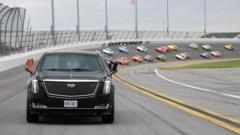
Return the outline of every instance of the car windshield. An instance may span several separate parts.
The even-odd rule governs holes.
[[[102,70],[102,66],[101,68],[100,62],[98,57],[94,55],[89,55],[71,54],[53,54],[45,56],[43,64],[41,68],[42,71],[57,71],[70,72],[68,71],[75,72],[101,72]]]

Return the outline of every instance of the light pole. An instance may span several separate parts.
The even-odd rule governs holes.
[[[80,41],[80,15],[79,4],[79,0],[77,0],[77,31],[78,37],[78,41]]]
[[[80,41],[80,15],[79,4],[79,0],[77,0],[77,28],[76,26],[77,31],[76,29],[78,36],[78,41]]]
[[[51,2],[52,8],[52,19],[51,32],[52,36],[53,44],[56,45],[55,32],[55,20],[54,7],[54,0],[52,0],[52,4]]]
[[[204,34],[206,37],[207,27],[207,4],[206,0],[204,0]]]
[[[109,39],[108,28],[108,0],[105,0],[105,27],[106,39]]]
[[[135,27],[136,39],[140,38],[139,37],[138,28],[138,0],[135,0]]]
[[[166,32],[166,25],[165,27],[166,23],[165,21],[162,22],[163,28],[163,33],[165,36]]]
[[[169,37],[169,0],[167,0],[167,6],[166,4],[167,8],[167,26],[166,30],[167,34],[167,37]]]

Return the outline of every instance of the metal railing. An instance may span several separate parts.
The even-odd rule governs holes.
[[[108,34],[109,34],[109,39],[106,39],[106,35],[105,31],[101,30],[94,30],[90,31],[81,31],[80,34],[80,42],[79,41],[78,40],[78,34],[74,31],[56,31],[55,34],[55,41],[50,31],[34,31],[24,32],[23,37],[21,50],[19,51],[23,52],[37,49],[47,47],[58,46],[64,44],[72,43],[76,43],[77,42],[82,43],[100,41],[113,40],[136,40],[136,36],[134,31],[122,30],[110,30]],[[142,39],[151,39],[168,38],[165,32],[157,31],[139,31],[139,38]],[[201,38],[204,34],[200,32],[171,32],[169,38]],[[56,43],[55,45],[53,41],[57,42]]]
[[[136,40],[136,34],[134,31],[124,30],[110,30],[108,34],[109,34],[108,39],[106,39],[106,34],[104,30],[100,30],[82,31],[80,33],[80,42],[78,40],[78,35],[76,31],[56,31],[54,36],[53,37],[51,31],[33,31],[29,30],[31,31],[24,31],[21,35],[21,40],[16,40],[20,42],[11,42],[13,41],[17,41],[13,38],[11,39],[7,39],[6,45],[11,45],[11,49],[5,50],[5,53],[1,53],[7,55],[8,54],[24,52],[30,51],[42,48],[59,46],[65,44],[74,43],[81,43],[101,41],[127,41],[132,40],[132,41]],[[197,38],[202,39],[204,36],[205,38],[204,33],[200,32],[170,32],[168,37],[167,32],[159,31],[139,31],[138,36],[139,34],[139,39],[149,40],[158,39],[195,39]],[[9,35],[16,35],[17,32],[13,31],[12,30],[12,34],[10,33],[5,33],[6,37],[12,37]],[[208,38],[212,38],[214,37],[210,37]],[[52,38],[55,37],[55,39]]]

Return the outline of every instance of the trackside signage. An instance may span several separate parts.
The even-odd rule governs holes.
[[[130,45],[136,45],[143,44],[143,41],[131,41],[129,42],[112,42],[108,43],[108,46],[117,46]]]

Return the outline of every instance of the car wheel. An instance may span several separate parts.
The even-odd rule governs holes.
[[[113,107],[110,114],[108,115],[103,115],[102,118],[102,122],[108,124],[115,122],[114,121],[114,105]]]
[[[30,107],[27,107],[26,112],[26,118],[27,122],[31,123],[35,123],[39,121],[39,115],[35,114],[31,114],[29,108]]]

